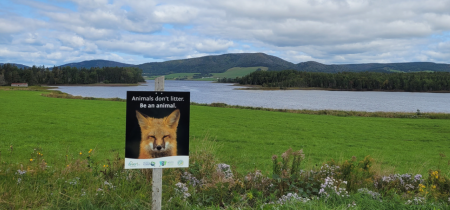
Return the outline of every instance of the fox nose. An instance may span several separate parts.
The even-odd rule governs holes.
[[[162,146],[157,146],[156,148],[157,150],[161,150],[162,148]]]

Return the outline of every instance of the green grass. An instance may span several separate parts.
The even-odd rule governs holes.
[[[446,156],[441,162],[439,154],[450,155],[450,147],[448,143],[450,134],[450,120],[422,119],[397,119],[369,117],[346,117],[298,114],[255,110],[235,109],[200,106],[191,106],[191,138],[201,138],[207,135],[216,140],[220,146],[216,155],[221,161],[235,166],[241,172],[256,168],[267,172],[271,170],[271,155],[280,154],[291,147],[295,150],[303,149],[306,155],[306,166],[311,168],[331,159],[339,160],[348,159],[355,155],[359,160],[370,154],[381,165],[382,169],[391,172],[405,173],[405,172],[425,174],[428,170],[440,168],[445,174],[449,174],[448,158]],[[0,91],[1,120],[0,125],[0,150],[3,156],[9,153],[10,145],[13,145],[14,163],[27,162],[34,148],[41,148],[45,159],[50,163],[56,163],[65,155],[77,156],[80,152],[85,153],[90,149],[95,149],[100,159],[109,157],[110,153],[117,151],[123,157],[125,140],[125,103],[110,101],[65,99],[42,97],[39,91]],[[196,144],[191,144],[194,149]]]
[[[228,78],[232,78],[241,77],[249,74],[255,71],[259,68],[264,71],[265,71],[269,68],[265,67],[235,67],[227,70],[226,72],[222,73],[213,73],[213,77],[216,78],[224,78],[222,77]]]
[[[347,117],[295,114],[254,110],[230,109],[223,109],[219,111],[214,107],[202,107],[192,106],[192,135],[199,135],[208,131],[210,136],[215,137],[218,143],[223,145],[217,154],[224,162],[237,165],[241,170],[255,168],[267,171],[271,169],[270,159],[273,154],[279,154],[291,147],[295,150],[303,149],[307,157],[308,166],[313,167],[331,159],[337,160],[350,159],[353,155],[360,159],[370,155],[380,162],[384,170],[394,171],[400,173],[408,172],[425,174],[427,170],[437,168],[439,163],[440,153],[450,155],[449,139],[450,129],[450,120],[414,119],[399,119],[381,118]],[[441,169],[448,174],[449,170],[447,159],[441,162]],[[194,129],[201,126],[202,130]]]
[[[200,73],[176,73],[165,75],[165,79],[169,80],[182,79],[200,81],[217,81],[217,78],[232,78],[241,77],[249,74],[255,71],[259,68],[264,71],[265,71],[269,68],[266,67],[235,67],[227,70],[226,72],[222,73],[212,73],[212,77],[208,78],[193,79],[194,74],[195,75]],[[145,79],[153,80],[154,79],[160,76],[153,76],[149,77],[145,77]]]
[[[178,169],[164,169],[163,184],[163,209],[264,209],[349,209],[349,204],[356,204],[350,209],[448,209],[449,183],[448,152],[449,120],[363,117],[345,117],[301,114],[271,111],[213,107],[193,105],[191,109],[191,139],[190,168]],[[125,103],[120,101],[90,100],[44,97],[40,95],[48,92],[40,88],[28,88],[36,91],[21,91],[0,87],[0,209],[149,209],[151,205],[151,170],[123,170],[125,138]],[[323,163],[333,158],[338,160],[349,159],[354,155],[361,161],[367,154],[382,162],[362,170],[358,162],[350,162],[355,166],[349,176],[357,190],[366,185],[374,191],[373,180],[381,180],[379,175],[397,173],[422,173],[426,182],[427,203],[409,205],[404,202],[420,196],[426,196],[426,192],[419,192],[417,184],[414,192],[407,192],[393,182],[385,188],[377,189],[383,195],[382,202],[362,193],[351,193],[349,197],[333,196],[324,196],[305,203],[292,201],[284,204],[271,204],[290,191],[279,192],[279,186],[284,186],[285,190],[294,186],[298,187],[312,185],[319,186],[328,175],[324,170],[311,177],[296,174],[290,177],[278,178],[270,176],[247,180],[245,175],[256,168],[269,172],[274,164],[283,163],[281,154],[291,146],[296,151],[303,148],[306,158],[299,169],[319,168]],[[232,179],[223,179],[223,175],[215,170],[216,164],[222,162],[230,164],[234,175]],[[176,190],[176,182],[187,183],[191,196],[185,201]],[[189,172],[204,183],[200,186],[195,187],[182,177],[183,172]],[[440,168],[439,179],[427,175],[427,170]],[[278,155],[279,163],[274,163],[271,158],[273,154]],[[343,170],[334,175],[338,177],[347,172]],[[306,195],[317,196],[317,191]],[[388,188],[395,185],[395,189]]]

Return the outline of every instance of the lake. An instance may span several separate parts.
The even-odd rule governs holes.
[[[165,80],[165,91],[187,91],[191,92],[191,101],[199,103],[211,103],[218,102],[235,105],[283,109],[335,110],[346,110],[375,112],[375,111],[398,112],[416,112],[418,108],[422,112],[433,112],[450,113],[450,93],[428,93],[406,92],[386,92],[364,91],[335,91],[313,90],[273,90],[269,91],[257,90],[234,90],[238,87],[227,83],[216,83],[205,81],[189,81]],[[113,98],[118,97],[124,99],[126,98],[126,91],[154,91],[154,80],[148,80],[145,84],[138,86],[112,87],[98,86],[56,86],[63,92],[74,95],[78,95],[86,97],[109,98]]]

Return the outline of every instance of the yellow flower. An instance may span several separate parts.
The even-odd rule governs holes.
[[[79,155],[82,155],[82,152],[80,151]]]
[[[69,165],[66,166],[69,167]]]
[[[32,160],[34,159],[30,159],[30,162],[34,161]]]
[[[247,197],[250,201],[251,199],[252,201],[253,197],[252,193],[247,193]]]
[[[103,165],[103,167],[106,167],[106,165]]]
[[[436,187],[436,185],[432,185],[432,189],[435,189]]]

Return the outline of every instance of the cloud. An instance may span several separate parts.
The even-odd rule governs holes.
[[[377,0],[321,0],[317,1],[273,0],[184,1],[178,0],[161,1],[151,0],[76,0],[37,2],[29,0],[7,1],[0,13],[0,48],[6,57],[2,57],[26,64],[51,64],[84,59],[115,59],[119,61],[138,62],[186,58],[213,54],[247,52],[262,52],[274,55],[295,63],[311,60],[326,63],[355,63],[428,61],[448,63],[450,50],[449,42],[450,38],[450,1],[430,0],[397,1]],[[72,7],[62,6],[67,3]]]
[[[200,52],[208,53],[217,52],[221,52],[226,51],[229,47],[233,46],[233,42],[232,41],[222,40],[216,40],[206,39],[208,40],[203,40],[195,45],[195,49]]]

